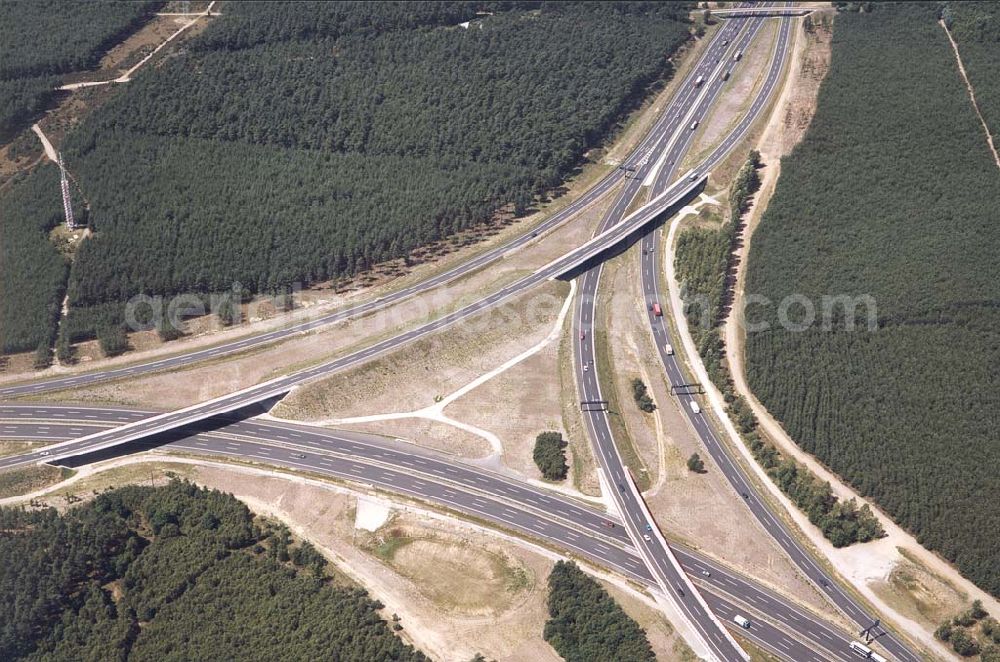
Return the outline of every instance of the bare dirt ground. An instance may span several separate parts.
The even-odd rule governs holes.
[[[871,583],[873,591],[896,610],[932,631],[943,622],[968,607],[970,600],[968,594],[962,591],[952,583],[941,577],[907,554],[902,552],[902,558],[893,568],[884,580]]]
[[[506,306],[477,315],[466,323],[459,324],[350,371],[296,390],[274,411],[275,415],[309,421],[333,417],[342,418],[392,412],[407,412],[428,406],[517,354],[538,343],[547,336],[570,288],[566,283],[551,282],[519,297]]]
[[[505,466],[526,477],[538,480],[543,479],[532,458],[535,438],[540,432],[549,430],[561,432],[568,443],[567,454],[570,472],[565,485],[591,486],[591,493],[596,493],[597,483],[588,440],[571,432],[563,418],[563,409],[559,359],[561,344],[568,341],[573,332],[567,319],[560,340],[549,344],[538,353],[467,394],[448,407],[445,413],[454,418],[494,432],[503,440],[504,451],[502,461]]]
[[[274,409],[273,416],[309,421],[411,411],[427,407],[544,340],[550,333],[569,290],[566,283],[552,282],[518,298],[507,308],[485,313],[469,322],[413,344],[358,368],[297,390]],[[530,381],[524,379],[524,364],[499,376],[503,384],[499,402],[493,395],[498,387],[491,381],[475,389],[446,409],[447,415],[494,432],[502,440],[505,457],[509,447],[517,457],[523,454],[523,439],[538,419],[558,425],[558,383],[552,384],[551,375],[535,374]],[[387,433],[468,457],[481,457],[489,448],[483,439],[440,424],[407,418],[373,423],[349,423],[349,428]],[[554,404],[547,415],[534,409],[532,403],[547,396]],[[476,404],[492,403],[496,413],[484,418]],[[515,416],[521,410],[533,413],[529,419]],[[471,454],[468,442],[475,439]]]
[[[68,477],[72,473],[64,473],[60,469],[46,465],[31,465],[29,466],[0,473],[0,499],[19,496],[43,489],[58,483]]]
[[[990,612],[1000,612],[1000,603],[960,575],[952,565],[920,546],[912,536],[904,531],[870,503],[888,535],[883,540],[836,550],[777,489],[767,478],[761,478],[776,499],[780,500],[809,540],[860,593],[922,644],[942,655],[946,650],[931,636],[934,626],[926,616],[935,612],[926,606],[928,592],[943,590],[940,601],[950,603],[956,593],[967,599],[981,599]],[[780,157],[790,152],[804,134],[814,113],[819,86],[829,65],[830,51],[830,27],[820,25],[805,38],[797,40],[792,59],[790,84],[786,84],[775,111],[759,140],[763,164],[762,185],[749,212],[739,263],[744,264],[753,233],[773,192],[780,173]],[[745,395],[760,421],[763,435],[832,486],[834,493],[843,498],[857,498],[862,504],[867,502],[812,457],[801,450],[749,390],[745,377],[743,357],[743,335],[738,316],[742,303],[745,274],[741,268],[737,275],[733,317],[727,323],[724,330],[727,358],[737,392]],[[824,14],[814,14],[814,25],[822,23]],[[751,464],[761,476],[756,464]]]
[[[164,461],[132,462],[93,474],[64,489],[32,500],[35,505],[52,505],[61,509],[109,488],[136,483],[163,484],[172,476],[187,478],[203,486],[228,492],[247,503],[255,513],[283,521],[297,537],[311,541],[336,567],[337,571],[368,590],[371,596],[386,605],[380,614],[388,620],[397,613],[404,628],[399,634],[436,660],[465,662],[478,652],[501,662],[513,662],[527,659],[556,662],[561,659],[541,637],[546,617],[546,579],[557,555],[446,517],[408,507],[394,509],[387,523],[373,533],[355,529],[356,496],[336,486],[243,468]],[[690,660],[689,651],[660,612],[622,583],[599,579],[625,610],[644,627],[659,660]]]
[[[715,466],[671,396],[646,321],[639,270],[641,262],[634,249],[611,262],[602,277],[601,288],[616,292],[607,316],[614,362],[615,383],[624,422],[634,444],[651,474],[651,487],[645,494],[649,508],[668,537],[682,541],[763,582],[800,603],[826,614],[831,611],[822,597],[802,578],[783,552],[757,523],[749,524],[745,506]],[[658,408],[651,414],[642,413],[634,403],[629,382],[634,375],[643,378]],[[707,472],[693,475],[686,467],[687,458],[696,451],[705,460]]]

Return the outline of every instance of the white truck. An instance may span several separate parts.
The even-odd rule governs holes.
[[[690,403],[690,407],[694,414],[700,414],[701,410],[700,406],[697,401],[691,400]]]
[[[675,353],[671,344],[668,343],[664,345],[664,351],[666,355],[672,355]]]
[[[865,658],[871,658],[873,652],[871,649],[860,642],[856,641],[851,641],[849,645],[851,650]]]
[[[697,87],[701,86],[704,82],[706,78],[702,75],[698,75],[694,83],[695,86]]]
[[[751,625],[751,621],[745,617],[741,615],[736,615],[733,619],[734,622],[742,628],[746,629],[750,629]]]

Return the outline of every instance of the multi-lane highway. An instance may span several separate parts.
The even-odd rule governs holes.
[[[584,422],[608,486],[608,494],[614,500],[632,540],[661,589],[693,628],[706,653],[719,660],[746,660],[746,654],[725,630],[680,564],[649,513],[638,489],[625,467],[615,443],[607,413],[602,408],[588,408],[583,413]],[[640,168],[619,194],[619,199],[602,221],[602,229],[622,224],[619,209],[624,209],[639,193],[644,180],[658,177],[657,169],[671,171],[687,152],[691,123],[711,106],[724,84],[721,74],[736,50],[745,50],[757,34],[762,24],[759,18],[745,23],[735,20],[716,34],[689,78],[682,83],[681,98],[688,102],[679,104],[671,114],[671,131],[657,160]],[[603,401],[596,365],[594,326],[597,290],[603,268],[600,262],[581,276],[576,317],[579,339],[575,371],[578,391],[582,401]],[[706,172],[706,168],[698,167],[695,175]],[[765,100],[770,90],[763,90]]]
[[[480,519],[484,519],[562,549],[648,585],[654,583],[619,520],[578,501],[418,447],[372,435],[258,421],[205,421],[203,431],[192,430],[177,439],[116,448],[96,456],[71,459],[73,465],[88,463],[112,454],[142,450],[163,442],[163,449],[218,456],[282,467],[355,482],[425,500]],[[712,610],[730,619],[737,613],[751,618],[752,626],[744,634],[785,660],[852,659],[843,653],[851,636],[785,598],[697,552],[678,547],[674,550],[682,567],[698,581]],[[27,404],[0,406],[0,438],[53,442],[76,436],[85,428],[111,426],[148,417],[152,414],[135,410]]]
[[[652,202],[603,232],[586,244],[568,251],[564,256],[528,275],[473,303],[363,349],[324,363],[286,375],[216,399],[111,430],[68,442],[50,451],[59,457],[112,446],[173,429],[284,395],[294,387],[345,369],[361,365],[374,358],[472,317],[574,268],[588,256],[605,251],[631,236],[662,214],[664,210],[689,196],[703,181],[685,178],[670,185]],[[682,90],[651,134],[652,142],[636,163],[647,162],[645,168],[674,133],[679,118],[685,118],[690,105],[706,106],[718,91],[718,86],[714,82],[704,90]],[[0,460],[0,469],[21,465],[30,462],[31,458],[11,457]],[[745,19],[737,19],[727,26],[727,30],[739,30]],[[42,382],[25,388],[43,390],[52,382]],[[701,63],[699,71],[715,70],[717,65]],[[24,395],[25,391],[16,391],[13,395]]]
[[[75,426],[83,435],[48,451],[53,458],[89,452],[176,429],[280,395],[299,384],[353,366],[465,319],[520,293],[550,277],[561,275],[595,253],[608,249],[657,217],[662,211],[692,192],[697,183],[686,179],[653,190],[659,204],[646,207],[617,224],[609,220],[599,238],[534,273],[462,309],[350,355],[185,410],[134,420],[119,428],[86,435],[86,426]],[[603,437],[599,430],[601,416],[594,412],[586,417],[604,466],[633,542],[637,544],[642,562],[632,554],[617,568],[651,582],[650,567],[660,587],[672,593],[683,611],[694,622],[715,654],[723,659],[738,659],[738,648],[724,635],[695,590],[676,589],[682,584],[689,586],[687,577],[674,562],[669,549],[653,525],[647,541],[644,524],[651,523],[639,497],[624,474],[608,429]],[[704,86],[694,86],[689,78],[651,132],[626,163],[637,171],[611,209],[619,220],[646,175],[653,175],[656,182],[666,181],[689,146],[693,131],[685,131],[692,118],[701,118],[724,84],[719,75],[727,49],[717,36],[691,75],[705,74],[708,79]],[[502,247],[486,253],[450,271],[379,300],[353,307],[300,325],[186,355],[100,373],[85,373],[55,380],[0,389],[0,397],[12,397],[182,366],[196,361],[240,351],[374,310],[444,283],[478,268],[534,238],[527,234]],[[841,659],[838,652],[828,650],[820,658],[810,649],[792,640],[779,628],[768,629],[762,625],[759,632],[750,631],[765,647],[788,659]],[[759,92],[747,116],[697,171],[702,174],[725,156],[742,137],[766,103],[775,83],[771,82]],[[550,229],[613,188],[617,177],[608,176],[576,203],[546,221],[536,232]],[[593,365],[593,347],[583,340],[577,371],[583,399],[602,399],[593,371],[584,370],[584,365]],[[228,449],[216,448],[210,452],[247,456],[301,469],[303,462],[286,461],[291,457],[268,457],[276,452],[272,444],[251,448]],[[584,275],[579,319],[582,323],[594,323],[593,305],[600,271],[591,270]],[[406,493],[413,493],[412,473],[382,469],[382,478],[372,483]],[[762,19],[736,19],[726,27],[732,40],[746,28],[739,41],[743,49]],[[788,21],[782,21],[781,36],[771,65],[780,67],[787,51]],[[44,457],[34,453],[0,459],[0,468],[36,462]],[[846,602],[834,602],[852,618],[856,617],[843,604],[859,608],[833,583],[820,584],[827,594],[838,593]],[[336,468],[347,478],[366,470],[357,465]],[[711,602],[711,594],[705,594],[711,608],[723,617],[732,606],[717,606]],[[546,522],[533,522],[534,534],[547,538]],[[334,462],[327,458],[310,469],[322,472]],[[570,549],[579,550],[569,534],[560,538]],[[599,538],[589,549],[591,559],[595,550],[603,552]],[[631,489],[618,490],[616,475]],[[604,538],[619,536],[624,532],[617,528],[612,536],[602,531]],[[187,450],[199,451],[199,444],[191,441]],[[896,654],[901,659],[912,660],[916,657]],[[488,495],[481,495],[477,499],[484,502]],[[800,646],[793,654],[790,645]],[[455,498],[443,492],[439,497]],[[656,172],[656,164],[666,165]],[[804,556],[817,572],[822,572]],[[639,562],[639,569],[628,569]],[[704,429],[712,432],[702,419]]]
[[[51,451],[55,456],[63,457],[112,446],[155,434],[163,433],[211,417],[231,412],[287,394],[294,387],[364,363],[419,339],[431,335],[498,305],[565,271],[578,262],[580,250],[593,250],[593,245],[572,250],[559,260],[477,301],[431,321],[362,349],[333,360],[274,379],[212,400],[104,432],[100,432],[54,447]],[[628,217],[630,227],[615,233],[606,233],[598,238],[608,246],[613,246],[624,237],[656,218],[671,201],[684,199],[699,183],[683,180],[673,184],[659,202]],[[0,461],[0,469],[15,467],[32,462],[31,458],[13,456]]]
[[[184,368],[196,363],[254,349],[333,324],[362,316],[391,307],[415,296],[446,284],[480,269],[535,240],[539,236],[559,226],[600,199],[620,182],[620,171],[613,170],[574,201],[523,234],[508,242],[484,252],[444,272],[374,300],[355,305],[303,322],[269,332],[166,358],[93,372],[82,372],[60,377],[14,384],[0,387],[0,400],[80,387],[111,380],[132,378],[149,373]],[[656,143],[663,139],[670,116],[665,112],[659,116],[651,129],[621,164],[621,168],[634,168],[648,158]]]
[[[655,218],[670,204],[690,193],[694,183],[685,179],[668,188],[655,205],[650,205],[618,223],[625,206],[614,205],[613,212],[619,214],[595,240],[525,278],[465,308],[346,357],[262,384],[206,403],[132,423],[113,430],[88,435],[48,451],[58,457],[98,450],[174,429],[283,394],[296,385],[317,377],[355,365],[479,312],[549,277],[562,274],[594,251],[609,247]],[[741,659],[743,653],[720,625],[682,571],[658,531],[651,529],[653,536],[639,534],[650,519],[633,487],[630,495],[619,494],[627,525],[662,589],[678,599],[686,597],[683,585],[687,586],[688,599],[677,602],[681,610],[694,624],[710,650],[720,659]],[[693,113],[700,113],[711,104],[721,88],[720,74],[727,47],[720,35],[713,41],[665,115],[667,120],[656,142],[637,167],[637,177],[629,182],[630,193],[625,202],[634,197],[639,175],[651,174],[654,163],[663,162],[655,148],[665,143],[668,156],[680,157],[677,136]],[[0,460],[0,467],[37,461],[38,457],[22,456]],[[745,25],[739,19],[720,32],[735,38]],[[702,87],[690,82],[696,75],[710,80]],[[752,33],[743,35],[743,48]],[[613,443],[603,447],[615,452]],[[759,26],[759,20],[755,19],[753,33]]]
[[[691,404],[697,400],[694,395],[682,391],[677,395],[679,408],[692,425],[710,456],[737,493],[743,496],[745,504],[762,527],[788,555],[800,570],[845,614],[862,628],[872,625],[873,619],[857,601],[843,590],[813,559],[760,495],[730,451],[720,440],[704,414],[695,414]],[[642,289],[646,304],[646,315],[659,356],[671,386],[679,386],[687,383],[676,356],[666,352],[667,345],[680,350],[681,344],[672,339],[664,317],[657,316],[652,311],[652,303],[660,303],[666,310],[668,298],[661,295],[659,280],[660,266],[659,261],[660,231],[656,230],[644,237],[640,249],[640,268]],[[896,659],[911,662],[921,659],[890,633],[879,638],[878,642]],[[780,81],[780,64],[784,59],[777,54],[774,60],[779,66],[768,71],[764,86],[773,88]],[[673,168],[666,168],[653,187],[649,195],[657,196],[670,180]],[[783,19],[777,49],[787,48],[787,33],[790,22]],[[708,161],[714,163],[723,159],[730,149],[720,146]],[[750,127],[749,117],[760,112],[754,108],[744,120],[743,134]],[[766,95],[754,100],[754,105],[766,104]],[[672,259],[672,253],[668,251],[667,258]]]

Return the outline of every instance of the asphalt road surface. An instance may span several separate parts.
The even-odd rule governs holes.
[[[873,617],[835,582],[813,559],[772,511],[766,500],[761,497],[727,447],[720,440],[703,414],[695,414],[690,404],[698,399],[693,395],[682,391],[677,395],[679,408],[692,425],[710,456],[737,493],[745,496],[744,502],[755,518],[800,569],[833,604],[862,628],[872,625]],[[659,263],[660,229],[645,236],[641,244],[641,270],[642,289],[646,302],[646,314],[660,358],[671,386],[681,386],[687,383],[676,356],[666,353],[667,344],[680,351],[681,344],[672,339],[664,318],[654,315],[651,309],[655,301],[667,310],[669,298],[659,291]],[[909,662],[915,662],[921,659],[896,637],[889,632],[877,640],[894,659]],[[667,168],[661,174],[649,195],[655,196],[665,189],[674,169]],[[787,33],[791,22],[783,19],[778,49],[787,49]],[[765,82],[765,87],[774,87],[780,79],[780,69],[771,68]],[[718,156],[714,155],[708,161],[719,161],[725,155],[717,149]],[[762,95],[753,104],[764,104],[766,96]],[[776,57],[775,62],[780,63],[784,57]],[[752,109],[751,116],[760,110]]]
[[[604,407],[583,407],[583,417],[610,495],[613,499],[634,544],[641,554],[657,583],[691,625],[714,658],[733,661],[745,659],[745,653],[725,631],[689,577],[683,570],[645,505],[638,488],[625,467],[614,440],[608,415]],[[639,193],[643,181],[658,174],[656,168],[672,171],[688,151],[689,136],[695,132],[689,127],[710,107],[724,86],[722,75],[737,50],[745,51],[764,22],[755,18],[745,25],[738,23],[728,24],[716,34],[691,76],[703,76],[704,83],[696,87],[693,77],[683,82],[686,90],[698,90],[692,103],[682,105],[671,116],[671,136],[658,160],[638,169],[627,186],[619,194],[619,199],[602,221],[601,232],[622,222],[622,212]],[[597,373],[593,340],[597,290],[603,268],[600,263],[581,275],[576,320],[579,338],[575,367],[576,384],[582,402],[600,402],[604,400]],[[763,104],[773,88],[763,88],[756,103]],[[737,133],[725,139],[728,146],[738,142]],[[699,167],[695,172],[702,175],[708,169]]]
[[[96,438],[80,439],[59,450],[59,454],[77,453],[131,440],[158,432],[162,432],[221,413],[227,412],[241,407],[285,392],[293,386],[313,378],[360,363],[376,355],[390,350],[404,343],[437,330],[495,304],[565,268],[578,258],[578,253],[571,253],[560,263],[553,266],[545,273],[537,273],[451,315],[362,351],[335,361],[310,369],[240,393],[227,396],[206,405],[199,405],[188,410],[166,414],[153,421],[144,420],[133,424],[134,427],[125,428],[119,436],[114,431],[103,433]],[[646,143],[653,139],[652,147],[663,141],[680,122],[691,116],[685,112],[672,113],[668,111],[661,118],[653,132],[646,138]],[[721,81],[716,77],[705,84],[710,93],[697,95],[692,92],[686,98],[682,96],[681,102],[691,103],[692,99],[699,99],[700,103],[695,106],[696,115],[711,102],[718,93],[718,89],[712,89],[716,85],[721,89]],[[361,306],[350,309],[356,312],[343,311],[319,320],[315,320],[306,324],[319,326],[335,322],[338,315],[350,316],[364,314],[377,307],[390,304],[398,299],[386,299],[369,303],[373,308],[361,311]],[[664,573],[668,573],[674,568],[669,562],[665,545],[650,544],[645,551],[653,555],[652,559],[654,566],[660,567]],[[29,390],[11,392],[7,389],[0,390],[0,397],[37,392],[70,386],[78,386],[85,382],[78,382],[48,387],[59,380],[24,386]],[[726,155],[729,149],[742,138],[742,133],[734,132],[727,141],[717,149],[718,157],[711,157],[699,170],[705,173],[713,164],[713,158],[717,161]],[[115,376],[132,376],[143,370],[149,371],[173,367],[162,362],[154,362],[147,365],[121,369],[123,373]],[[641,163],[645,158],[648,167],[653,152],[639,148],[630,158],[630,162],[634,162],[638,172],[643,172]],[[18,458],[7,458],[0,462],[0,468],[38,461],[38,456],[31,455]],[[752,123],[754,116],[765,104],[769,92],[760,94],[754,104],[757,108],[744,119],[744,131]],[[687,141],[681,140],[672,145],[677,154],[668,154],[667,163],[676,163],[687,147]],[[626,507],[622,512],[626,513],[626,521],[632,520],[630,528],[635,528],[638,532],[644,523],[639,520],[636,511],[631,511]],[[434,287],[460,275],[453,269],[453,275],[446,279],[436,282],[426,281],[415,287],[423,288],[410,293]],[[518,242],[526,242],[532,239],[532,235],[526,235],[497,250],[500,253],[506,252],[516,246]],[[684,196],[690,188],[683,181],[675,183],[672,191],[676,192],[679,198]],[[283,336],[269,337],[270,333],[239,342],[271,342]],[[289,334],[302,332],[316,326],[303,325],[273,333]],[[219,355],[215,354],[192,359],[196,353],[173,359],[164,359],[164,361],[192,361]],[[92,376],[94,380],[110,378],[107,373],[94,373],[90,375],[80,375],[66,379],[88,378]],[[601,186],[608,185],[602,193],[607,191],[614,183],[614,177],[606,177],[593,191],[597,191]],[[640,227],[660,212],[650,212],[650,217],[637,217],[635,227]],[[233,343],[224,347],[232,347],[225,353],[245,350],[252,345],[245,345],[237,347],[238,343]],[[827,594],[838,593],[847,598],[831,581],[825,588],[830,589]],[[546,222],[554,224],[566,219],[558,215]],[[849,608],[854,603],[848,599],[848,609],[838,604],[845,612],[854,617]],[[619,239],[623,234],[608,237],[609,246]],[[902,659],[919,659],[914,656],[897,655]],[[578,200],[576,211],[587,205]],[[656,559],[656,553],[664,551],[663,558]],[[203,351],[208,352],[221,350],[223,346]],[[483,265],[481,263],[475,266],[469,266],[469,271]],[[593,393],[595,399],[600,399],[599,391]],[[467,263],[458,269],[465,269],[471,263]],[[659,536],[654,536],[653,542],[659,542]],[[698,605],[693,605],[692,609],[698,612]],[[586,385],[586,381],[581,374],[581,381]],[[582,372],[582,362],[577,368]],[[596,288],[596,277],[592,285]],[[660,173],[668,172],[665,167]],[[439,277],[445,279],[446,273]],[[621,494],[617,489],[611,491]],[[581,300],[589,297],[582,295]],[[735,21],[730,26],[738,25]],[[684,579],[677,576],[678,581]],[[782,28],[787,32],[787,26]],[[588,299],[593,302],[593,296]],[[590,397],[584,394],[584,399]],[[811,564],[811,560],[804,558]],[[589,319],[593,320],[592,313]],[[635,181],[640,181],[638,176]]]
[[[68,443],[51,452],[60,457],[100,449],[161,433],[283,394],[294,386],[319,376],[357,364],[472,315],[577,264],[581,254],[591,254],[593,244],[603,241],[609,246],[661,214],[663,207],[630,215],[626,223],[618,223],[620,214],[591,245],[572,251],[562,259],[480,301],[425,325],[343,358],[189,408],[150,418],[109,431],[96,433]],[[651,528],[652,537],[639,533],[650,517],[638,514],[644,507],[633,488],[632,501],[623,494],[622,511],[643,556],[653,569],[662,588],[680,600],[676,602],[700,631],[706,643],[721,660],[740,660],[744,655],[713,617],[706,605],[680,569],[658,531]],[[741,37],[742,49],[759,27],[760,19],[753,19],[752,30],[740,32],[744,27],[742,19],[729,23],[714,39],[672,103],[658,144],[665,141],[669,158],[673,149],[678,158],[682,153],[675,138],[693,113],[701,112],[711,104],[721,88],[722,59],[737,46],[724,46],[722,36]],[[655,150],[640,159],[635,178],[629,184],[633,190],[626,200],[631,200],[640,179],[661,161]],[[693,184],[683,179],[666,192],[670,199],[681,198],[690,192]],[[36,457],[11,457],[0,461],[0,468],[37,461]],[[695,75],[702,75],[709,80],[701,87],[690,82]],[[625,207],[616,205],[612,211],[622,214]],[[613,444],[604,444],[605,449],[617,453]],[[690,598],[684,601],[685,593],[682,584],[687,585]]]
[[[581,257],[612,247],[658,217],[667,208],[691,194],[702,182],[685,179],[668,185],[658,202],[628,216],[625,221],[611,227],[587,244],[570,251],[561,258],[531,274],[477,301],[429,322],[342,357],[206,402],[139,422],[72,441],[50,451],[57,456],[66,456],[108,447],[191,424],[203,419],[227,413],[283,395],[296,386],[356,366],[485,311],[579,264]],[[662,116],[651,136],[650,148],[640,154],[636,162],[636,169],[650,169],[664,144],[671,145],[679,121],[683,121],[689,107],[701,107],[711,102],[722,83],[716,80],[701,87],[686,82]],[[710,55],[721,57],[713,48],[720,47],[720,40],[713,42],[691,76],[719,70],[718,64],[711,62]],[[762,19],[736,19],[726,25],[727,34],[735,34],[749,21],[758,25]],[[9,457],[0,460],[0,470],[31,462],[30,458]],[[629,180],[630,187],[639,183],[635,180]]]
[[[354,482],[422,499],[499,525],[559,547],[648,585],[655,584],[618,519],[570,498],[418,447],[372,435],[250,420],[230,422],[204,422],[205,431],[187,430],[176,440],[146,441],[67,461],[73,467],[121,454],[152,448],[225,457],[283,467]],[[694,551],[675,546],[676,558],[699,584],[710,607],[737,632],[731,618],[739,613],[751,619],[752,625],[746,635],[785,660],[852,659],[844,653],[851,636],[742,575]],[[55,442],[78,435],[82,429],[120,424],[151,416],[149,411],[46,405],[0,405],[0,438]]]

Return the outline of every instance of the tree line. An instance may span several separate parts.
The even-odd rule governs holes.
[[[615,660],[619,662],[652,661],[656,658],[643,629],[621,607],[598,582],[587,575],[572,561],[557,561],[548,578],[549,595],[547,602],[550,619],[545,622],[543,637],[562,658],[569,662],[592,662]]]
[[[49,232],[62,221],[63,215],[58,169],[55,165],[46,163],[30,174],[17,176],[0,199],[0,351],[7,353],[43,350],[47,352],[54,339],[69,265],[48,239]]]
[[[784,455],[772,444],[760,436],[757,418],[744,398],[736,394],[719,326],[725,315],[724,305],[731,297],[734,266],[733,257],[751,198],[759,187],[760,154],[754,149],[738,172],[729,190],[727,215],[720,229],[696,228],[687,230],[679,236],[675,262],[679,279],[684,283],[685,315],[710,379],[720,390],[727,404],[727,412],[748,448],[778,487],[795,503],[837,548],[884,537],[884,530],[868,506],[858,507],[855,500],[842,501],[833,494],[830,484],[818,478],[803,465]],[[689,469],[700,471],[704,463],[695,454],[688,462]]]
[[[747,292],[775,303],[749,308],[748,321],[771,329],[746,335],[747,377],[754,392],[804,450],[810,452],[915,535],[920,542],[956,563],[963,574],[993,595],[1000,595],[1000,513],[985,496],[998,493],[1000,390],[996,388],[996,366],[1000,364],[1000,289],[996,248],[1000,241],[1000,179],[945,33],[937,24],[938,8],[933,4],[877,3],[873,12],[836,17],[831,66],[819,92],[817,111],[802,142],[783,161],[780,181],[755,234],[748,261]],[[792,327],[782,324],[776,303],[792,296],[812,302],[818,310],[824,296],[870,297],[876,304],[874,332],[866,330],[866,307],[838,307],[829,321]],[[799,305],[791,321],[802,323],[808,311]],[[849,322],[853,312],[863,317],[852,329]]]
[[[34,659],[155,660],[181,656],[188,659],[311,659],[424,661],[427,657],[398,639],[377,612],[382,606],[360,589],[341,586],[326,578],[324,558],[309,544],[294,544],[285,527],[259,524],[244,505],[231,496],[177,480],[164,488],[126,487],[102,493],[91,502],[59,515],[53,508],[33,511],[0,507],[0,555],[19,561],[0,566],[0,657],[6,660]]]

